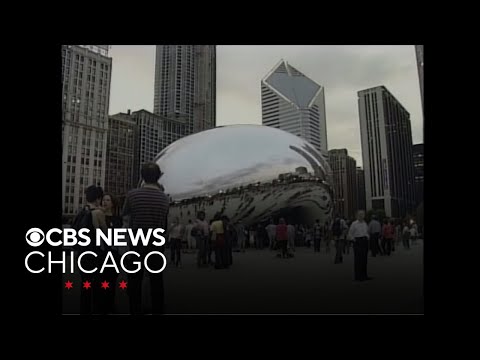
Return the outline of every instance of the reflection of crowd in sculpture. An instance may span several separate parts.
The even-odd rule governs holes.
[[[291,177],[286,177],[281,180],[274,180],[270,182],[261,183],[261,182],[219,191],[218,193],[212,194],[207,194],[203,196],[198,196],[178,201],[174,201],[168,193],[167,196],[169,197],[171,206],[180,206],[185,205],[196,204],[200,207],[207,205],[213,205],[213,202],[223,200],[227,202],[229,197],[240,197],[243,201],[244,195],[248,200],[249,194],[268,193],[275,193],[280,191],[284,191],[291,188],[290,184],[310,182],[323,184],[331,192],[331,186],[325,181],[319,178],[313,177],[289,176]]]

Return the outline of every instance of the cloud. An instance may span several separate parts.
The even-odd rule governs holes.
[[[361,164],[361,152],[358,111],[357,92],[366,88],[383,85],[398,99],[411,115],[413,143],[423,142],[423,121],[414,45],[367,46],[363,45],[345,46],[236,46],[217,46],[217,125],[248,124],[261,124],[261,98],[260,83],[262,78],[282,59],[325,88],[327,125],[327,133],[329,148],[347,148],[352,156]],[[155,46],[113,46],[111,52],[113,59],[113,67],[110,110],[111,114],[129,109],[136,110],[142,108],[153,111],[154,73]]]

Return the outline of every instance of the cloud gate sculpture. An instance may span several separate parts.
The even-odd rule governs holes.
[[[208,221],[218,212],[226,215],[234,222],[241,220],[246,226],[282,217],[293,223],[312,224],[317,218],[323,223],[331,219],[333,208],[331,181],[329,177],[330,169],[322,155],[308,142],[285,131],[260,125],[235,125],[215,128],[185,137],[173,143],[157,155],[155,161],[160,167],[163,174],[160,181],[171,200],[169,223],[177,216],[184,225],[195,218],[197,211],[204,210]]]

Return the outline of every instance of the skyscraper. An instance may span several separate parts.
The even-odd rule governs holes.
[[[365,183],[365,178],[364,171],[361,167],[357,167],[357,210],[366,210],[366,202]]]
[[[282,59],[261,81],[262,111],[262,124],[284,130],[300,137],[308,141],[319,150],[326,159],[328,159],[324,88],[316,83],[294,68]]]
[[[135,154],[134,167],[133,171],[134,175],[134,186],[136,186],[141,178],[140,175],[141,166],[146,162],[153,161],[158,154],[166,147],[175,141],[185,136],[187,126],[185,122],[179,119],[178,120],[167,118],[163,116],[157,115],[145,110],[140,110],[132,113],[132,117],[137,126],[138,131],[137,134]]]
[[[64,215],[74,215],[85,202],[84,194],[85,188],[92,184],[104,186],[109,102],[111,75],[112,59],[108,57],[108,45],[62,45],[62,122],[63,126],[62,141],[63,146],[62,161],[62,207]]]
[[[155,72],[154,113],[175,120],[185,121],[186,126],[185,135],[216,127],[216,49],[214,45],[156,45]]]
[[[423,52],[424,54],[424,48],[423,50],[424,45],[415,45],[415,49],[417,62],[417,66],[419,78],[420,88],[421,93],[422,109],[423,111],[424,99],[424,95],[423,91],[424,85],[424,73],[423,69],[424,65],[424,57]]]
[[[423,201],[424,193],[424,144],[414,144],[413,147],[413,155],[414,161],[415,177],[416,199],[416,207]]]
[[[357,178],[356,163],[355,159],[349,156],[347,149],[333,149],[329,151],[329,163],[332,171],[334,192],[335,212],[341,216],[349,218],[354,218],[357,210]]]
[[[384,209],[387,216],[402,217],[413,210],[415,205],[415,194],[412,145],[412,133],[409,113],[391,93],[383,85],[358,92],[358,98],[362,148],[363,164],[365,173],[366,199],[367,210],[374,209]]]
[[[120,113],[109,117],[109,127],[107,139],[106,175],[105,184],[105,190],[111,193],[115,196],[123,203],[123,199],[127,192],[135,186],[133,167],[135,156],[135,147],[137,136],[137,126],[135,122],[129,113]]]

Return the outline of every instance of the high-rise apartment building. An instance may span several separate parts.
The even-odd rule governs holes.
[[[62,140],[63,147],[62,160],[62,204],[63,214],[67,216],[73,216],[85,202],[85,188],[92,184],[104,186],[106,163],[106,154],[109,102],[112,65],[112,60],[108,55],[108,45],[62,45],[61,49],[62,63],[62,123],[63,127]]]
[[[366,201],[365,182],[365,178],[364,171],[361,167],[357,167],[357,209],[360,210],[366,210]]]
[[[185,135],[187,135],[208,129],[216,127],[216,49],[214,45],[156,45],[155,72],[154,107],[154,114],[163,116],[170,119],[185,122]]]
[[[112,194],[123,203],[123,199],[127,192],[135,186],[134,180],[135,178],[133,170],[135,155],[135,146],[138,132],[136,123],[131,116],[130,111],[127,113],[120,113],[109,117],[109,127],[107,139],[106,173],[105,186],[105,190]]]
[[[387,216],[402,217],[412,212],[415,206],[415,194],[412,137],[410,114],[392,94],[383,86],[379,86],[358,92],[358,98],[360,122],[363,164],[365,173],[366,201],[367,209],[384,209]]]
[[[134,167],[134,185],[137,185],[141,178],[140,172],[142,164],[146,162],[153,161],[160,151],[175,141],[185,136],[187,125],[185,121],[172,119],[163,116],[157,115],[145,110],[141,110],[132,113],[132,117],[137,126],[137,134]]]
[[[413,149],[414,167],[416,195],[416,207],[424,200],[424,144],[414,144]]]

